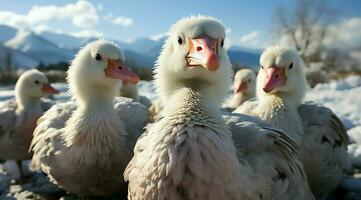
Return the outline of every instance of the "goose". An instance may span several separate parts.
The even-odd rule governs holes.
[[[238,107],[244,102],[250,99],[255,97],[256,79],[256,75],[254,71],[250,69],[241,69],[235,74],[234,81],[234,94],[230,101],[226,103],[226,107],[233,111],[234,110]]]
[[[32,134],[36,126],[36,121],[54,102],[41,100],[41,98],[51,94],[56,94],[60,92],[51,86],[46,76],[41,72],[35,69],[31,69],[21,74],[15,86],[15,98],[1,103],[0,106],[0,157],[3,159],[12,160],[16,160],[20,173],[20,180],[24,180],[25,177],[21,167],[21,161],[27,159],[31,158],[32,154],[28,152],[33,135]]]
[[[136,84],[139,80],[138,76],[128,69],[124,63],[125,59],[122,51],[112,42],[105,40],[97,40],[86,45],[78,52],[67,72],[67,80],[72,101],[55,105],[41,117],[35,130],[31,146],[33,153],[32,168],[39,168],[50,177],[53,182],[69,192],[82,196],[102,196],[121,195],[126,186],[123,180],[122,175],[126,165],[131,158],[133,147],[144,126],[149,122],[149,115],[147,109],[142,105],[127,98],[114,98],[118,93],[123,81],[127,81]]]
[[[148,108],[150,107],[152,103],[151,102],[147,97],[140,95],[139,94],[137,85],[135,84],[130,83],[126,81],[123,81],[123,85],[120,90],[120,96],[121,96],[133,99],[133,100],[142,104],[146,107]]]
[[[158,122],[148,125],[145,132],[139,138],[134,149],[134,156],[126,168],[124,175],[125,180],[129,182],[128,193],[128,199],[136,200],[145,199],[149,200],[162,199],[187,199],[191,200],[200,199],[313,199],[305,177],[302,164],[298,158],[294,142],[282,132],[265,127],[258,126],[257,122],[243,121],[246,117],[238,116],[222,116],[220,109],[231,81],[232,69],[224,46],[225,30],[221,22],[213,17],[203,16],[194,16],[182,19],[172,26],[168,37],[158,58],[155,70],[155,86],[164,107],[161,113],[161,118]],[[246,145],[243,140],[251,143]],[[235,144],[232,138],[234,134]]]
[[[337,187],[340,183],[342,179],[344,170],[348,168],[349,163],[347,153],[348,138],[345,127],[335,114],[328,108],[308,102],[303,104],[302,101],[308,86],[303,70],[303,66],[302,61],[297,52],[287,47],[276,45],[268,48],[262,53],[260,60],[261,68],[258,74],[257,81],[257,96],[258,100],[244,104],[238,108],[235,112],[257,116],[261,119],[287,132],[301,147],[301,155],[312,191],[319,197],[327,194]]]

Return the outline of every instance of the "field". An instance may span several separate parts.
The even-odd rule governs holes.
[[[343,80],[335,81],[325,84],[319,84],[314,88],[308,91],[305,101],[312,101],[326,106],[330,108],[339,116],[346,127],[352,143],[349,146],[349,152],[352,157],[354,165],[361,167],[361,100],[361,77],[357,76],[352,76]],[[58,197],[64,194],[52,184],[48,182],[47,178],[38,172],[28,172],[31,176],[32,180],[29,184],[21,185],[13,184],[9,186],[19,174],[15,162],[9,161],[0,165],[0,194],[4,192],[0,199],[7,197],[13,196],[32,199],[36,193],[45,194],[46,197]],[[361,195],[361,180],[356,173],[353,177],[346,177],[340,188],[347,193],[343,197],[350,199],[358,199],[358,196]],[[153,100],[157,98],[154,88],[153,83],[148,81],[140,81],[139,86],[139,94]],[[58,102],[63,102],[68,100],[67,88],[66,84],[60,83],[55,83],[54,86],[62,92],[54,97]],[[14,93],[13,86],[3,86],[0,90],[0,100],[5,100],[13,97]],[[23,168],[28,169],[28,161],[23,163]],[[331,195],[328,199],[335,199]],[[66,196],[66,198],[72,198],[72,196]]]

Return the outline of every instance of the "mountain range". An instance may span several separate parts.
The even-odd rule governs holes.
[[[48,65],[49,64],[55,64],[63,61],[68,62],[73,58],[77,50],[89,42],[98,39],[93,37],[88,38],[82,37],[75,37],[64,33],[44,32],[37,34],[28,30],[21,30],[0,24],[0,68],[2,67],[7,56],[11,55],[12,64],[19,68],[30,68],[38,66],[40,64]],[[130,42],[125,42],[118,40],[113,40],[118,46],[124,50],[125,56],[130,66],[149,70],[152,68],[157,57],[166,38],[162,38],[158,40],[152,40],[148,38],[140,38]],[[240,66],[257,67],[259,60],[260,52],[241,47],[232,47],[227,50],[232,63]]]

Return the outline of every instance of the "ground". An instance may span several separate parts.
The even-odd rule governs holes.
[[[346,127],[352,143],[349,147],[349,151],[354,165],[361,168],[361,81],[361,77],[353,76],[339,81],[335,81],[325,84],[319,84],[314,88],[309,90],[306,97],[305,101],[313,101],[323,105],[333,110],[340,118]],[[15,183],[14,179],[18,176],[18,171],[14,162],[8,162],[0,164],[0,199],[57,199],[61,197],[63,199],[75,199],[75,197],[66,193],[50,183],[46,177],[41,172],[30,172],[27,170],[28,162],[23,162],[23,167],[31,177],[31,182],[21,185]],[[356,173],[352,176],[346,177],[337,193],[341,192],[342,199],[361,199],[361,175]],[[157,98],[152,82],[141,81],[139,85],[139,91],[141,95],[153,100]],[[14,94],[13,90],[14,86],[0,86],[0,101],[12,98]],[[59,101],[66,101],[68,97],[66,84],[57,83],[53,85],[61,91],[61,95],[53,96]],[[340,197],[331,196],[324,199],[339,199]]]

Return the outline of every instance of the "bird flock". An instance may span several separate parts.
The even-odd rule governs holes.
[[[55,95],[59,92],[51,86],[44,74],[36,70],[29,70],[21,75],[15,86],[15,99],[0,103],[0,159],[16,160],[20,167],[22,160],[31,159],[30,170],[39,170],[46,174],[52,182],[66,191],[82,198],[103,197],[118,195],[119,199],[144,200],[190,200],[287,199],[307,200],[318,199],[335,191],[351,166],[347,153],[348,137],[343,124],[331,110],[323,106],[303,101],[308,85],[304,74],[302,61],[297,52],[288,47],[276,45],[268,47],[261,55],[258,74],[248,69],[239,70],[234,77],[234,96],[227,100],[227,93],[232,82],[233,72],[224,44],[226,37],[225,28],[220,20],[206,16],[194,16],[178,20],[171,28],[154,68],[154,82],[159,99],[153,103],[139,95],[136,86],[140,78],[126,66],[123,51],[110,41],[99,40],[88,43],[77,53],[67,72],[70,98],[69,102],[57,103],[42,99],[51,93]],[[27,180],[22,172],[20,179]]]

